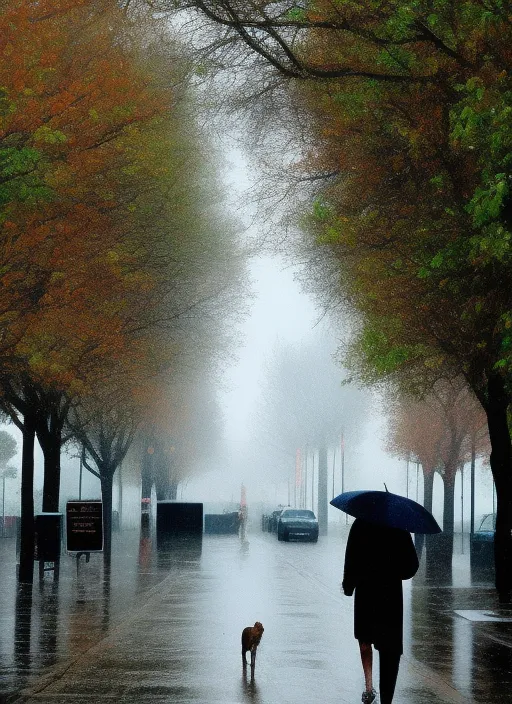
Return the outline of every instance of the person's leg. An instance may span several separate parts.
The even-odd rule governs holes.
[[[394,650],[379,650],[379,668],[380,672],[379,676],[380,704],[391,704],[393,699],[399,668],[401,653]]]
[[[372,644],[359,641],[359,645],[362,665],[364,674],[366,692],[372,692],[373,688],[373,651]]]

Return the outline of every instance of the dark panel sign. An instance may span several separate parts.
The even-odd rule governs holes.
[[[67,551],[72,552],[95,552],[102,551],[103,547],[102,501],[68,501],[66,507],[66,519]]]
[[[202,534],[203,530],[203,503],[187,503],[174,501],[157,501],[157,517],[156,522],[157,538],[166,535],[184,533],[197,533]]]

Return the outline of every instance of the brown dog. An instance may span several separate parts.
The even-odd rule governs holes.
[[[256,651],[264,631],[263,625],[257,621],[253,626],[244,628],[241,638],[243,668],[246,669],[247,662],[246,659],[246,652],[250,650],[251,656],[251,677],[254,677],[255,664],[256,658]]]

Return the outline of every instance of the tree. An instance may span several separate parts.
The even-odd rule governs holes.
[[[424,495],[423,504],[428,511],[432,512],[433,496],[433,485],[435,473],[440,465],[441,448],[445,435],[445,426],[442,415],[439,410],[427,402],[419,402],[415,399],[401,399],[393,406],[388,419],[389,424],[387,450],[391,453],[403,459],[416,461],[422,465]]]
[[[397,129],[376,142],[364,128],[357,136],[351,114],[350,136],[359,146],[359,166],[344,185],[342,203],[332,189],[329,199],[334,205],[331,214],[326,200],[318,210],[324,242],[330,242],[343,263],[349,298],[360,311],[362,321],[356,354],[364,360],[364,375],[371,368],[373,379],[404,374],[425,386],[448,366],[452,375],[462,374],[486,410],[492,446],[491,464],[495,480],[500,486],[502,517],[506,524],[508,515],[510,467],[508,462],[510,438],[506,420],[506,409],[509,404],[505,320],[509,306],[508,266],[501,255],[492,263],[493,255],[477,255],[472,246],[479,247],[488,237],[471,216],[471,194],[476,187],[470,161],[458,158],[459,145],[452,141],[453,157],[439,181],[439,140],[435,141],[434,126],[422,121],[422,139],[413,143],[412,125],[406,139]],[[497,528],[496,585],[502,599],[508,599],[508,532]],[[356,153],[353,146],[343,154],[344,162],[355,164]],[[367,121],[375,125],[381,103],[372,106],[375,117]],[[362,179],[367,183],[366,198],[360,196]],[[458,188],[445,186],[446,173]],[[396,97],[390,89],[384,91],[389,102]],[[403,110],[418,108],[402,101]],[[430,95],[430,116],[436,96]],[[423,111],[427,114],[427,105],[418,99]],[[446,134],[447,143],[456,132]]]
[[[496,588],[502,600],[509,600],[512,589],[512,449],[507,417],[512,398],[510,380],[511,271],[510,264],[510,90],[508,80],[510,29],[507,13],[500,4],[484,5],[476,1],[435,4],[394,2],[385,6],[364,2],[336,4],[323,1],[303,8],[265,1],[251,4],[198,0],[192,5],[283,75],[302,81],[309,79],[318,116],[318,140],[327,139],[330,162],[341,177],[315,206],[321,241],[331,247],[340,259],[345,295],[359,308],[362,322],[359,352],[379,376],[414,370],[428,377],[435,368],[451,365],[454,375],[463,375],[486,411],[492,449],[490,461],[497,491],[496,558]]]
[[[162,283],[175,254],[171,246],[152,251],[153,267],[149,267],[151,246],[168,238],[159,228],[142,232],[141,213],[155,203],[143,199],[149,167],[149,152],[142,149],[144,123],[155,140],[158,130],[170,142],[164,117],[170,115],[170,92],[141,67],[127,39],[131,28],[115,3],[103,2],[91,6],[78,0],[58,4],[9,3],[0,20],[3,38],[2,105],[0,140],[2,261],[1,307],[9,354],[2,359],[2,402],[24,434],[22,481],[22,577],[31,573],[33,533],[33,442],[37,431],[45,456],[44,510],[58,510],[61,433],[70,403],[102,380],[128,348],[137,356],[143,347],[142,330],[166,320],[151,302],[164,303]],[[23,57],[13,72],[8,66],[9,51]],[[163,171],[161,162],[150,169]],[[161,204],[165,195],[160,186]]]
[[[451,382],[441,381],[436,384],[429,395],[421,400],[399,396],[391,414],[388,441],[390,451],[402,457],[414,459],[422,464],[424,479],[424,505],[430,512],[432,508],[432,491],[434,474],[436,470],[444,481],[444,491],[443,531],[451,535],[454,530],[454,486],[456,474],[461,465],[470,460],[473,446],[476,453],[481,454],[488,450],[485,434],[475,434],[475,429],[481,430],[485,423],[485,414],[479,403],[462,379]]]
[[[79,412],[75,412],[70,421],[71,428],[75,437],[81,444],[83,448],[83,461],[85,468],[100,480],[103,512],[103,552],[105,565],[110,565],[112,544],[112,495],[114,474],[122,462],[133,440],[137,426],[137,420],[132,409],[126,406],[126,401],[115,395],[104,393],[94,401],[103,401],[85,422]],[[94,462],[95,467],[89,462],[89,458]]]
[[[454,526],[455,482],[457,471],[462,468],[467,461],[471,459],[473,476],[475,457],[488,452],[488,437],[486,432],[482,432],[486,427],[485,413],[478,401],[462,379],[450,381],[444,380],[437,382],[430,393],[419,401],[412,397],[398,396],[392,409],[388,439],[388,446],[392,453],[414,460],[422,464],[424,483],[424,507],[432,512],[433,482],[436,471],[442,479],[444,488],[443,505],[443,536],[427,540],[427,569],[432,568],[434,576],[441,569],[445,576],[451,575],[452,563]],[[472,481],[471,505],[474,506],[474,482]],[[423,544],[422,536],[416,537],[417,546]],[[442,539],[441,550],[435,548]]]
[[[127,280],[114,250],[120,249],[120,223],[130,227],[129,211],[119,197],[128,180],[123,172],[131,163],[126,134],[136,122],[147,121],[167,110],[163,91],[151,91],[144,75],[127,62],[128,55],[120,41],[121,14],[111,2],[98,3],[93,14],[85,3],[70,1],[50,9],[45,2],[29,8],[22,3],[11,3],[1,18],[5,52],[14,51],[24,58],[14,73],[3,62],[3,115],[0,142],[4,172],[1,199],[4,260],[2,298],[16,342],[3,366],[9,389],[4,398],[11,409],[19,413],[21,405],[33,402],[38,434],[45,458],[44,510],[58,510],[61,433],[69,402],[69,387],[84,370],[84,354],[89,354],[88,363],[105,348],[119,346],[119,328],[112,322],[123,296],[128,295]],[[98,275],[93,289],[90,284],[92,270]],[[143,284],[131,282],[132,294]]]

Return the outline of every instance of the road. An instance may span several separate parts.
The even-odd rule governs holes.
[[[358,703],[364,686],[357,646],[352,634],[352,600],[340,594],[344,538],[338,531],[313,543],[281,543],[271,534],[254,532],[243,542],[236,536],[203,536],[202,541],[177,545],[169,552],[157,552],[150,539],[125,538],[117,545],[111,580],[104,576],[98,555],[87,565],[82,561],[78,575],[72,557],[64,557],[58,585],[47,575],[42,585],[16,592],[12,579],[5,582],[0,642],[0,701],[48,704],[73,704],[112,700],[129,703],[238,704],[255,701],[260,704],[297,704],[307,701],[337,704]],[[502,660],[495,684],[492,672],[476,668],[475,623],[453,614],[453,608],[466,606],[467,590],[444,590],[420,583],[405,588],[405,647],[395,704],[427,704],[512,701],[508,692],[502,698],[498,682],[510,669],[503,658],[511,656],[509,646],[492,641],[497,632],[480,628],[479,636]],[[241,670],[240,631],[258,619],[266,628],[258,651],[255,680]],[[479,590],[483,600],[490,598],[488,589]]]

